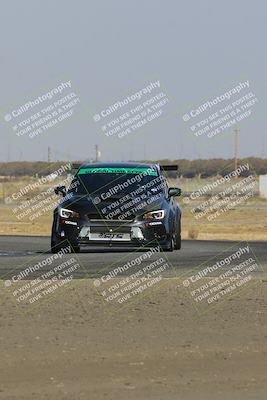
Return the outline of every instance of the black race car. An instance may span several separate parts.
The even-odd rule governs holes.
[[[58,206],[54,211],[51,239],[51,252],[56,253],[64,247],[70,246],[72,252],[79,252],[81,246],[130,247],[154,247],[159,245],[163,251],[171,251],[181,248],[181,211],[174,197],[181,195],[181,189],[168,187],[164,169],[157,164],[131,163],[92,163],[78,165],[76,173],[68,189],[64,186],[55,187],[55,194],[62,194],[63,198]],[[177,166],[168,167],[168,169],[177,169]]]

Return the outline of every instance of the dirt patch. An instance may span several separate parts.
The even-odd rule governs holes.
[[[163,286],[138,299],[124,308],[119,307],[112,312],[93,287],[91,279],[74,281],[46,303],[41,303],[33,308],[18,308],[2,289],[0,293],[1,309],[1,369],[0,398],[5,400],[58,399],[122,400],[127,399],[139,400],[230,399],[265,399],[267,387],[266,375],[267,365],[267,349],[266,282],[262,281],[255,287],[225,301],[203,315],[198,314],[183,289],[179,287],[177,279],[166,279]]]

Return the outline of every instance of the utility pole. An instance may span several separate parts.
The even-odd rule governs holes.
[[[99,146],[97,145],[95,145],[95,162],[99,162],[100,160],[101,153],[99,149]]]
[[[240,135],[240,130],[241,129],[237,128],[234,130],[235,136],[235,171],[238,167],[238,165],[240,157],[240,138],[239,133]]]
[[[51,149],[49,145],[48,149],[47,158],[48,163],[51,163],[51,157],[52,159],[51,154]]]

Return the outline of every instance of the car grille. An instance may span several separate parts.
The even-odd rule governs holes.
[[[134,220],[132,219],[119,219],[119,214],[118,216],[111,219],[107,218],[103,213],[102,215],[99,211],[99,213],[91,213],[87,214],[88,219],[93,222],[94,221],[112,222],[110,223],[116,222],[116,223],[120,222],[120,224],[127,223],[127,222],[131,222]]]
[[[118,225],[112,224],[112,227],[111,225],[101,224],[102,225],[90,226],[90,232],[93,233],[110,233],[111,231],[115,233],[131,233],[131,227],[129,226]]]

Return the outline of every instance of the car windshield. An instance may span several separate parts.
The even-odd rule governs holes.
[[[114,197],[119,197],[125,194],[140,192],[144,191],[153,193],[157,192],[158,193],[164,191],[164,183],[161,176],[159,176],[158,172],[154,167],[148,168],[141,167],[139,168],[117,168],[113,167],[103,168],[86,168],[88,167],[80,169],[74,178],[67,193],[84,195],[82,194],[96,195],[101,195],[107,198]]]

